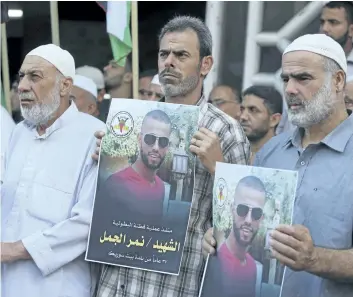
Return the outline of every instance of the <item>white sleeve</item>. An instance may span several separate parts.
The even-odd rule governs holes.
[[[72,209],[70,217],[66,220],[61,222],[46,230],[35,233],[23,239],[22,241],[26,249],[31,256],[33,260],[44,276],[46,276],[77,258],[85,252],[87,245],[90,223],[92,214],[93,204],[96,187],[96,180],[98,171],[98,167],[96,163],[92,163],[85,176],[78,197],[77,202]]]

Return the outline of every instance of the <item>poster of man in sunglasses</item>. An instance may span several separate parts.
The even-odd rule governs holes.
[[[90,261],[178,275],[190,212],[193,193],[194,171],[195,158],[189,150],[190,143],[198,125],[199,107],[155,102],[124,99],[113,99],[111,105],[107,121],[107,130],[102,142],[97,186],[86,258]]]
[[[270,256],[268,241],[270,232],[280,224],[291,224],[297,181],[297,172],[221,163],[217,163],[214,187],[213,204],[214,236],[218,244],[215,256],[208,257],[200,297],[207,297],[219,296],[226,297],[280,297],[284,267]]]

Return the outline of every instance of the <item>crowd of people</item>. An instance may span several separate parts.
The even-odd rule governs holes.
[[[132,98],[132,68],[129,56],[124,67],[112,60],[102,71],[88,65],[76,68],[74,57],[67,51],[52,44],[42,45],[29,52],[25,57],[11,91],[12,117],[2,108],[1,136],[2,140],[1,200],[2,221],[1,244],[1,288],[3,297],[16,297],[24,294],[29,297],[47,296],[100,297],[124,296],[133,297],[149,296],[156,297],[198,297],[205,266],[205,256],[214,255],[219,247],[212,235],[212,207],[213,185],[216,162],[257,166],[298,171],[299,178],[293,216],[293,225],[281,225],[272,232],[270,240],[271,255],[286,267],[281,297],[352,297],[353,285],[353,215],[353,188],[350,184],[353,174],[351,167],[343,165],[353,158],[353,120],[350,109],[353,105],[353,4],[346,2],[328,2],[322,10],[320,32],[297,37],[285,50],[282,56],[281,77],[283,84],[283,97],[274,87],[252,86],[241,92],[227,85],[217,85],[206,99],[203,93],[203,83],[213,65],[211,33],[205,24],[197,18],[182,16],[173,18],[161,29],[159,37],[158,70],[150,70],[139,74],[139,99],[200,106],[199,129],[191,140],[190,151],[196,155],[194,194],[179,276],[114,266],[94,264],[83,259],[86,249],[98,171],[97,162],[111,98]],[[293,128],[286,131],[278,130],[284,109]],[[246,252],[231,254],[224,243],[221,248],[228,258],[241,257],[246,258]],[[243,267],[254,264],[243,261]]]

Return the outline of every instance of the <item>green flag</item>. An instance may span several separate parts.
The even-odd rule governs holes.
[[[126,62],[126,58],[132,50],[132,43],[130,29],[131,5],[131,1],[97,1],[98,3],[106,12],[107,32],[109,35],[110,40],[114,59],[120,66],[124,67]]]

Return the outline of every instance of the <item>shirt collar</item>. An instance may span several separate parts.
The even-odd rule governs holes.
[[[343,153],[347,144],[349,140],[353,134],[353,116],[351,110],[347,110],[349,117],[345,120],[339,125],[329,134],[320,142],[324,144],[334,150]],[[301,142],[303,134],[303,128],[297,127],[293,132],[293,133],[287,140],[283,146],[289,147],[291,144],[297,148],[301,148]]]
[[[66,125],[74,119],[79,111],[78,111],[77,107],[73,101],[70,102],[70,107],[54,122],[51,126],[47,128],[45,133],[43,135],[39,135],[36,128],[36,125],[34,125],[25,120],[24,124],[28,129],[33,131],[35,134],[35,139],[45,139],[49,137],[52,133]]]
[[[207,105],[207,103],[204,95],[203,93],[200,99],[199,99],[195,105],[198,106],[202,107],[201,108],[206,105]],[[164,103],[165,103],[165,97],[161,97],[163,98],[158,101]]]

